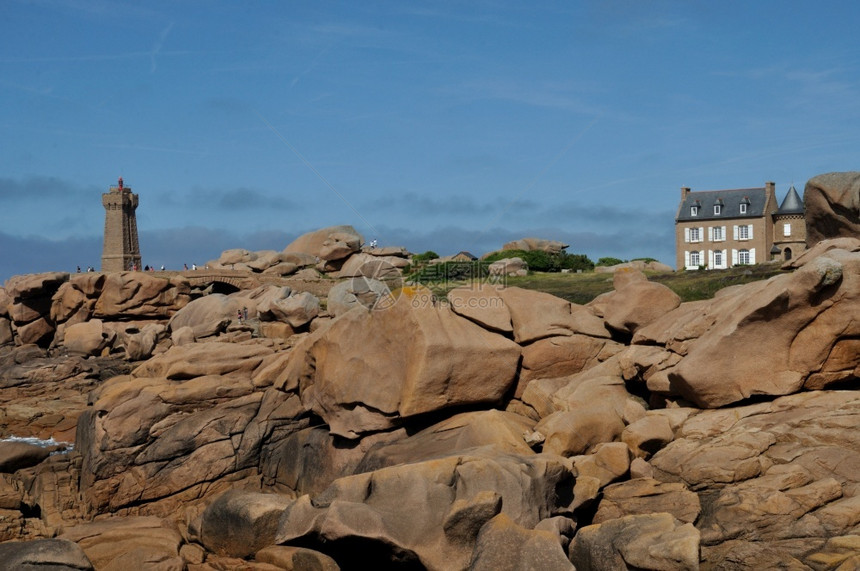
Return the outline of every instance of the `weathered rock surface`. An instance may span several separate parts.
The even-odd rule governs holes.
[[[517,343],[525,344],[547,337],[580,334],[601,338],[610,338],[609,333],[600,318],[594,315],[589,308],[571,303],[546,293],[513,287],[498,290],[498,294],[502,299],[510,314],[513,327],[514,338]]]
[[[38,539],[30,541],[10,543],[0,543],[0,561],[5,569],[25,571],[34,571],[42,569],[57,570],[76,570],[89,571],[95,568],[84,552],[75,542],[63,539]]]
[[[179,554],[182,537],[174,525],[154,517],[127,517],[125,518],[113,518],[68,528],[59,536],[61,540],[72,541],[81,547],[95,569],[114,571],[123,571],[133,569],[184,569],[185,563]]]
[[[854,378],[860,361],[856,340],[860,335],[860,321],[855,318],[860,310],[860,254],[833,249],[793,273],[758,282],[713,301],[700,319],[704,330],[697,338],[686,343],[686,355],[677,365],[666,370],[671,390],[702,407],[716,407],[739,401],[753,395],[781,395],[794,393],[805,387],[820,388]]]
[[[574,570],[573,566],[568,559],[557,537],[549,531],[526,529],[518,525],[505,514],[501,513],[494,517],[481,528],[469,566],[472,571],[482,570],[493,571],[504,569],[514,571],[523,571],[537,569],[549,571],[558,570]]]
[[[463,569],[470,561],[478,532],[484,524],[501,511],[520,526],[530,529],[543,519],[566,512],[569,498],[557,495],[572,487],[572,475],[559,458],[551,456],[519,456],[500,454],[489,457],[466,455],[397,466],[339,479],[312,500],[307,496],[299,497],[283,514],[275,541],[280,544],[298,540],[323,543],[338,557],[349,561],[362,560],[369,566],[384,566],[395,562],[414,565],[419,563],[429,569]]]
[[[816,176],[808,180],[804,192],[804,204],[807,232],[807,245],[811,246],[827,238],[854,237],[860,236],[860,172],[835,172]]]
[[[518,257],[512,257],[510,258],[504,258],[491,263],[488,267],[489,276],[525,276],[528,272],[528,265],[525,261]]]
[[[274,352],[269,342],[261,340],[247,343],[196,343],[175,347],[137,367],[131,375],[115,377],[100,387],[93,397],[93,405],[79,421],[77,441],[83,454],[81,489],[87,509],[95,512],[129,510],[135,513],[163,515],[177,512],[185,501],[198,499],[226,490],[232,481],[238,482],[258,474],[259,452],[263,437],[277,426],[291,423],[304,412],[300,406],[287,405],[288,412],[284,415],[284,398],[273,393],[269,399],[251,380],[255,372]]]
[[[699,532],[692,524],[680,522],[668,513],[642,515],[632,515],[581,528],[573,539],[570,549],[570,559],[577,569],[604,570],[631,569],[699,569]]]
[[[599,523],[627,516],[660,513],[668,513],[683,523],[694,523],[698,517],[701,510],[699,498],[682,483],[665,483],[649,478],[638,478],[610,485],[603,489],[603,495],[593,521]]]
[[[34,466],[40,463],[44,460],[53,452],[61,448],[56,446],[52,447],[44,447],[21,441],[0,441],[0,473],[12,473],[23,468]]]
[[[775,542],[792,539],[804,539],[794,545],[782,544],[787,554],[802,561],[814,541],[822,542],[831,537],[856,533],[860,520],[860,441],[852,428],[860,421],[860,396],[850,391],[822,391],[785,396],[768,403],[694,413],[681,425],[677,439],[655,455],[652,461],[656,479],[681,482],[707,499],[701,519],[698,523],[704,545],[714,546],[737,540],[744,542]],[[713,557],[723,557],[717,549]]]

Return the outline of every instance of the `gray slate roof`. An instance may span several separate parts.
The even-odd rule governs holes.
[[[785,198],[779,208],[776,214],[804,214],[804,208],[803,203],[794,186],[792,184]]]
[[[749,188],[743,189],[689,192],[681,205],[676,221],[715,220],[737,218],[757,218],[763,216],[766,199],[766,193],[765,188]],[[714,207],[718,200],[722,200],[721,214],[714,215]],[[742,201],[748,201],[746,214],[740,214],[740,205]],[[691,216],[691,206],[698,206],[698,216]]]

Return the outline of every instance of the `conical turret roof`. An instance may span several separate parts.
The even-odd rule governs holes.
[[[789,190],[785,198],[779,208],[776,214],[804,214],[804,208],[803,203],[793,184]]]

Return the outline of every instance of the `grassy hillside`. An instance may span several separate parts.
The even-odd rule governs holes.
[[[766,279],[779,274],[784,273],[777,264],[758,264],[760,265],[738,267],[725,270],[715,270],[685,271],[666,273],[648,273],[649,280],[661,283],[672,289],[685,301],[690,301],[711,298],[719,290],[725,287]],[[571,273],[536,273],[523,277],[507,277],[507,285],[547,292],[579,304],[586,304],[600,294],[612,290],[613,274],[587,272],[582,274]]]

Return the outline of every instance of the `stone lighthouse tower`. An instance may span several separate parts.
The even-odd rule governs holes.
[[[138,195],[132,193],[130,187],[123,186],[123,180],[120,176],[117,186],[111,186],[108,193],[102,193],[102,202],[106,211],[101,269],[104,272],[123,271],[135,269],[141,270],[141,259],[137,231],[135,211],[138,205]]]

